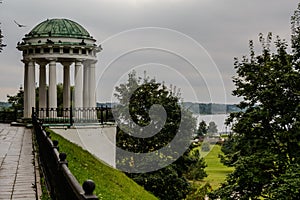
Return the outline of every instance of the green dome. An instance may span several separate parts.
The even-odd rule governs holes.
[[[53,37],[84,38],[92,38],[86,29],[85,29],[79,24],[73,21],[66,19],[46,19],[48,20],[42,22],[33,28],[30,33],[25,36],[26,38],[45,37]]]

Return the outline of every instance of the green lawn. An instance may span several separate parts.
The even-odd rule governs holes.
[[[70,170],[82,186],[83,182],[88,179],[92,179],[96,183],[96,188],[94,193],[100,198],[98,199],[113,200],[120,199],[125,200],[146,199],[148,200],[157,199],[156,197],[145,190],[140,186],[125,175],[125,174],[106,165],[86,151],[80,147],[68,141],[62,137],[56,134],[50,130],[51,132],[51,140],[59,140],[59,148],[60,152],[65,152],[67,156],[68,165]]]
[[[208,182],[212,187],[214,189],[218,188],[220,185],[225,179],[227,174],[233,171],[234,168],[232,167],[228,167],[223,165],[218,157],[218,156],[221,152],[221,146],[219,145],[211,145],[211,150],[208,154],[205,152],[201,152],[200,150],[201,155],[205,155],[204,158],[207,165],[206,169],[204,170],[206,171],[208,175],[203,181],[204,183]]]

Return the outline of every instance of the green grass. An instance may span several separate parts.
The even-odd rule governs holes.
[[[96,188],[94,192],[98,197],[99,199],[110,200],[122,199],[123,200],[146,199],[148,200],[157,199],[156,197],[148,192],[142,187],[129,178],[123,173],[106,165],[98,159],[93,156],[88,152],[80,147],[68,141],[62,137],[56,134],[51,130],[51,140],[59,140],[59,148],[60,152],[65,152],[67,156],[68,165],[70,170],[76,178],[81,185],[84,181],[88,179],[92,179],[96,184]]]
[[[232,172],[234,168],[232,167],[228,167],[224,165],[220,162],[220,158],[218,158],[218,155],[221,154],[221,146],[219,145],[211,145],[211,150],[208,154],[205,152],[201,152],[200,150],[200,154],[203,155],[207,154],[204,158],[207,165],[206,169],[205,170],[208,176],[205,179],[204,177],[203,183],[207,183],[208,182],[212,187],[212,189],[216,189],[221,186],[220,185],[225,179],[227,174],[231,173]],[[196,147],[199,148],[201,147]]]

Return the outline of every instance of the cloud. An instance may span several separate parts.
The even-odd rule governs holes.
[[[157,46],[162,45],[168,49],[172,49],[181,55],[187,55],[190,61],[197,60],[199,54],[194,47],[181,38],[169,37],[160,33],[149,35],[145,32],[126,38],[115,41],[112,49],[107,48],[105,42],[110,37],[123,31],[144,27],[160,27],[175,30],[185,34],[197,41],[208,53],[218,68],[223,79],[228,101],[238,101],[230,95],[233,88],[231,78],[235,72],[233,68],[233,58],[248,54],[248,41],[253,40],[257,42],[257,36],[260,32],[264,33],[271,32],[289,40],[290,30],[290,18],[297,6],[297,2],[278,0],[255,0],[251,1],[229,0],[164,0],[97,0],[75,1],[67,0],[63,1],[55,0],[50,1],[22,0],[13,1],[5,1],[0,6],[1,27],[5,36],[4,41],[7,45],[4,52],[0,54],[0,65],[2,72],[0,76],[0,87],[18,88],[23,81],[23,65],[21,61],[21,53],[15,47],[17,42],[37,24],[49,18],[67,18],[78,22],[90,32],[97,40],[97,44],[103,43],[104,50],[98,55],[99,59],[97,65],[100,69],[105,66],[107,61],[116,57],[125,49],[136,47],[147,42],[143,39],[149,39],[147,45]],[[156,55],[157,59],[165,60],[169,65],[176,64],[176,59],[167,61],[168,57]],[[140,63],[148,62],[147,55],[143,54],[135,60]],[[28,26],[21,29],[14,24],[13,19]],[[223,86],[214,86],[213,90],[220,92]],[[125,58],[124,65],[135,64]],[[210,74],[205,74],[208,80],[214,77]],[[169,76],[167,74],[158,74],[163,78]],[[188,79],[195,80],[191,75]],[[187,76],[192,72],[186,71]]]

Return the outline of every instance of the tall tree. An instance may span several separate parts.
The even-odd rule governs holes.
[[[22,87],[20,87],[18,92],[17,94],[13,96],[7,95],[8,101],[12,105],[11,107],[15,110],[23,110],[24,100],[24,91]]]
[[[213,198],[221,197],[221,199],[258,199],[262,198],[271,199],[298,199],[300,195],[300,182],[299,178],[300,154],[300,128],[299,124],[300,114],[299,110],[300,106],[300,87],[299,58],[298,41],[293,41],[293,53],[291,56],[287,51],[287,43],[278,38],[274,41],[276,52],[271,52],[272,36],[271,32],[265,39],[261,33],[259,39],[262,46],[262,54],[255,56],[253,42],[250,40],[250,57],[244,57],[241,61],[235,59],[235,67],[238,76],[234,78],[236,88],[233,92],[233,95],[244,98],[239,104],[240,109],[245,109],[245,112],[231,113],[228,123],[233,123],[233,130],[235,134],[230,137],[231,138],[224,151],[225,155],[222,160],[227,164],[235,167],[235,170],[230,174],[221,188],[214,192],[211,196]],[[299,7],[295,19],[299,25]],[[294,35],[293,39],[300,37]],[[297,31],[293,34],[300,34]]]
[[[3,39],[4,35],[3,37],[1,26],[0,28],[0,53],[1,53],[3,49],[3,48],[7,45],[3,44]],[[2,0],[0,0],[0,5],[2,2]],[[1,21],[0,24],[1,25]]]
[[[207,134],[207,128],[208,130],[207,125],[206,123],[203,119],[199,124],[197,132],[197,135],[198,137],[203,136]]]
[[[217,125],[216,126],[215,122],[212,121],[210,122],[209,123],[207,131],[209,134],[216,134],[218,132]]]
[[[3,49],[3,48],[7,45],[3,44],[3,37],[5,36],[2,35],[2,31],[0,26],[0,53],[1,53]],[[1,23],[0,22],[0,24],[1,24]]]
[[[17,94],[15,95],[8,95],[7,94],[8,102],[12,104],[12,108],[16,110],[23,110],[24,98],[24,91],[22,87],[21,86]],[[57,86],[57,102],[58,108],[63,108],[63,85],[62,83],[58,83]],[[40,89],[36,88],[36,107],[38,107],[39,101],[39,90]],[[70,90],[72,91],[74,90],[74,86],[71,86]],[[48,91],[48,88],[47,89]]]
[[[117,109],[120,114],[116,120],[119,121],[117,135],[117,146],[124,151],[133,152],[139,155],[145,153],[149,155],[154,152],[163,148],[170,149],[175,146],[176,148],[186,144],[188,138],[188,145],[195,130],[196,120],[193,118],[191,113],[186,110],[181,109],[179,101],[180,97],[177,94],[176,90],[169,90],[162,84],[157,82],[153,79],[146,77],[143,79],[137,76],[135,70],[129,74],[129,78],[127,82],[117,87],[115,96],[119,99],[119,109]],[[206,176],[204,169],[205,165],[203,159],[198,156],[191,156],[188,148],[177,160],[166,166],[165,160],[172,159],[173,155],[177,155],[181,152],[166,152],[160,151],[158,156],[162,161],[158,161],[154,157],[142,157],[140,158],[128,156],[124,156],[117,149],[117,167],[121,169],[124,165],[129,168],[134,168],[144,169],[155,166],[162,166],[154,171],[127,173],[128,176],[160,198],[163,199],[184,199],[190,190],[190,185],[185,176],[201,179]],[[153,115],[150,117],[152,111],[156,109],[152,105],[162,105],[166,113],[166,118],[162,128],[158,128],[161,120],[158,116]],[[160,130],[155,135],[151,136],[143,137],[146,132],[139,132],[143,127],[151,125],[153,122],[154,128]],[[183,139],[174,143],[171,142],[178,133]],[[199,170],[192,171],[195,167]],[[125,111],[126,107],[130,111]],[[180,130],[180,126],[185,127]]]

